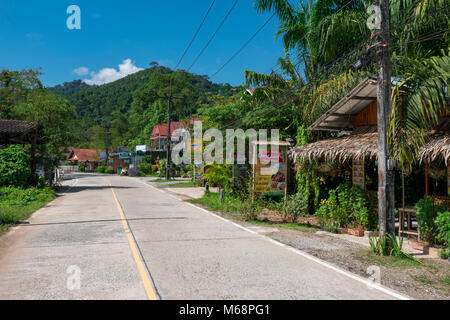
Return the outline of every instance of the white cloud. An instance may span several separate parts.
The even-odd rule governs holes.
[[[80,67],[78,68],[74,70],[73,69],[73,73],[74,73],[80,76],[84,76],[89,74],[89,69],[85,67]]]
[[[91,79],[85,79],[84,82],[89,85],[100,85],[112,82],[127,76],[128,75],[144,70],[136,66],[132,63],[131,59],[126,59],[118,66],[119,70],[112,68],[106,68],[102,69],[98,72],[90,72]]]

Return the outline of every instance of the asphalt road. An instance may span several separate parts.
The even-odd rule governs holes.
[[[14,228],[0,238],[0,299],[358,299],[394,299],[399,297],[388,290],[368,287],[362,279],[332,268],[293,249],[276,243],[179,200],[139,179],[113,176],[80,175],[74,186],[47,206],[34,214],[26,223]]]

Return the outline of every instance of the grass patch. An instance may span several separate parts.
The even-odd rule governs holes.
[[[227,213],[240,213],[244,214],[250,211],[251,209],[249,201],[244,202],[231,195],[227,194],[226,195],[223,203],[220,202],[220,197],[219,193],[215,193],[206,191],[202,198],[191,200],[189,202],[202,205],[210,209],[210,210],[222,212]]]
[[[0,233],[6,231],[10,227],[27,218],[34,212],[55,198],[55,194],[53,190],[49,188],[38,189],[34,188],[23,189],[14,187],[0,187]]]
[[[181,188],[196,187],[195,183],[191,181],[192,182],[184,182],[175,184],[171,184],[170,187],[171,188]]]
[[[278,228],[282,228],[295,230],[303,232],[307,232],[314,233],[319,230],[319,228],[314,226],[304,224],[292,223],[288,223],[284,224],[280,223],[275,223],[268,221],[264,221],[246,220],[247,222],[255,225],[271,227]]]
[[[285,224],[272,222],[267,220],[263,221],[247,219],[251,210],[251,205],[250,201],[242,201],[231,195],[227,194],[225,197],[224,203],[220,203],[220,196],[218,193],[206,192],[202,198],[191,200],[188,202],[201,205],[211,210],[229,214],[231,214],[233,219],[242,220],[254,225],[290,229],[305,232],[315,232],[319,229],[314,226],[295,223],[287,223]]]
[[[383,266],[393,267],[410,268],[416,268],[426,266],[420,262],[413,260],[405,258],[402,258],[394,256],[382,256],[374,254],[369,251],[368,252],[368,258],[370,262],[376,265]]]
[[[429,284],[430,285],[434,283],[434,281],[430,279],[423,275],[412,275],[412,278],[415,279],[415,280],[425,284]]]

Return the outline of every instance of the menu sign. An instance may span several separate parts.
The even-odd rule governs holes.
[[[353,185],[357,186],[364,189],[365,187],[365,182],[364,175],[365,177],[364,170],[364,159],[360,160],[353,159],[352,163],[353,181]]]
[[[261,148],[261,145],[257,145],[257,160],[254,166],[254,191],[255,195],[285,195],[287,172],[287,150],[286,146],[273,145],[264,146],[267,148]]]

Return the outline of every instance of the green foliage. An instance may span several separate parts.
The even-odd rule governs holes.
[[[401,238],[397,239],[395,235],[386,234],[385,237],[381,236],[378,238],[373,237],[369,238],[369,243],[371,248],[371,252],[377,255],[389,256],[393,256],[398,258],[410,260],[417,262],[420,262],[410,255],[402,251],[403,239]]]
[[[232,166],[230,165],[211,164],[205,166],[204,172],[203,176],[206,183],[211,186],[215,186],[226,190],[230,190],[232,183]]]
[[[450,214],[449,210],[444,212],[439,212],[437,217],[435,219],[435,223],[439,231],[437,238],[438,241],[444,243],[449,247],[450,247]]]
[[[99,166],[96,170],[96,172],[100,174],[105,173],[109,173],[109,168],[106,166]]]
[[[0,187],[0,230],[4,230],[4,226],[14,224],[25,218],[31,213],[36,210],[55,197],[54,191],[48,187],[40,188],[42,189],[32,188],[25,189],[9,186],[11,187]]]
[[[297,217],[302,216],[304,216],[308,214],[308,201],[303,196],[299,194],[294,194],[296,195],[289,195],[287,201],[286,209],[288,214],[291,216],[292,222],[295,222]]]
[[[76,107],[76,119],[72,121],[75,127],[74,134],[76,146],[87,147],[103,148],[105,139],[105,127],[111,126],[110,145],[115,146],[128,146],[132,148],[137,145],[147,143],[154,125],[167,121],[167,99],[163,98],[165,94],[169,94],[169,79],[172,74],[173,95],[184,99],[173,99],[173,120],[181,120],[194,114],[199,107],[211,107],[217,99],[231,96],[239,92],[240,88],[233,87],[228,84],[215,84],[208,80],[206,76],[196,75],[181,71],[174,72],[168,68],[154,64],[151,68],[141,71],[118,80],[114,82],[99,86],[87,86],[79,80],[49,89],[62,96]]]
[[[137,166],[141,173],[146,174],[151,174],[153,172],[152,169],[152,165],[149,163],[144,163],[146,162],[142,163]]]
[[[19,145],[13,145],[4,149],[0,149],[0,186],[19,186],[24,187],[29,185],[31,176],[31,165],[29,155],[29,148],[23,147]]]
[[[436,221],[439,212],[446,212],[446,205],[434,205],[433,200],[427,198],[423,198],[414,206],[417,211],[417,219],[421,236],[424,239],[432,245],[439,241],[439,238],[436,237],[439,230]]]
[[[297,182],[297,193],[306,199],[308,203],[308,209],[310,213],[314,212],[319,203],[320,189],[320,179],[313,163],[307,161],[299,160],[297,164],[296,180]]]
[[[340,227],[354,227],[369,230],[373,230],[376,228],[377,222],[375,211],[375,202],[368,195],[365,191],[348,183],[342,184],[335,190],[329,190],[329,197],[327,200],[323,199],[320,206],[315,215],[319,218],[321,225],[330,230],[334,230]]]

